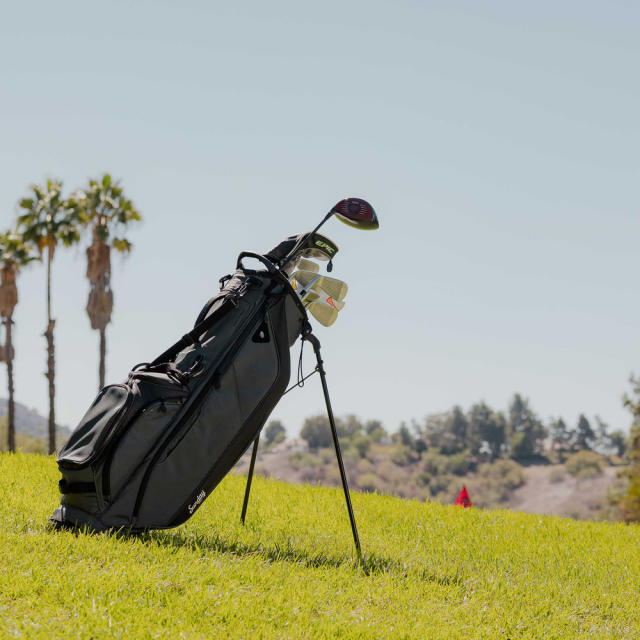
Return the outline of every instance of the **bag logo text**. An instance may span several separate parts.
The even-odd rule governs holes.
[[[190,516],[194,512],[197,507],[203,502],[206,496],[206,494],[204,490],[202,490],[197,496],[195,501],[192,505],[188,505],[188,509]]]

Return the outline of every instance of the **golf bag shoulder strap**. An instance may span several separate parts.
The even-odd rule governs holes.
[[[194,327],[191,331],[186,334],[178,341],[155,359],[151,364],[151,366],[170,361],[187,346],[198,343],[199,337],[208,330],[225,315],[234,306],[228,298],[221,306]]]

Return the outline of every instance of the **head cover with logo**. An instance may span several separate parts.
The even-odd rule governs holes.
[[[322,261],[331,261],[339,250],[337,245],[327,237],[317,233],[313,234],[308,234],[290,236],[266,253],[265,257],[278,266],[286,268],[286,271],[292,272],[292,262],[295,266],[295,261],[299,259],[314,259]],[[291,253],[295,246],[296,247],[294,255],[289,258],[284,266],[284,261]]]

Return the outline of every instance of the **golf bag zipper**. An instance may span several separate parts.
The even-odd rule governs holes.
[[[189,420],[199,405],[202,398],[206,396],[222,376],[231,362],[232,357],[238,348],[249,336],[255,320],[264,310],[264,299],[246,322],[240,335],[229,348],[218,366],[204,384],[183,415],[165,439],[164,443],[158,449],[146,470],[141,482],[137,495],[131,519],[132,528],[135,528],[143,497],[152,472],[166,447]]]

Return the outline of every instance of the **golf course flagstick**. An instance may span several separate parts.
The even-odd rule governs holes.
[[[347,481],[333,412],[320,349],[320,343],[317,337],[311,332],[311,327],[307,326],[302,335],[302,339],[310,342],[316,355],[317,365],[316,370],[320,375],[327,412],[338,464],[348,512],[358,561],[362,560],[361,547]],[[252,479],[259,442],[259,433],[255,439],[247,479],[240,523],[244,524],[248,503]]]

